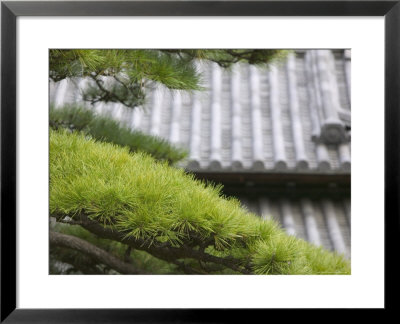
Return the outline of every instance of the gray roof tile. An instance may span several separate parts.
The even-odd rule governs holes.
[[[281,198],[272,198],[261,195],[262,196],[239,196],[244,207],[266,219],[270,218],[279,222],[287,233],[298,237],[308,241],[318,246],[322,246],[329,250],[334,250],[350,258],[351,252],[350,211],[350,198],[344,198],[339,199],[321,198],[316,199],[304,198],[293,199]]]
[[[337,173],[349,173],[351,166],[349,133],[345,128],[345,123],[349,124],[350,112],[350,60],[348,51],[306,50],[290,55],[286,63],[273,65],[268,70],[246,65],[236,65],[231,72],[223,70],[215,63],[211,64],[200,63],[199,67],[203,72],[207,91],[190,95],[178,92],[169,92],[164,89],[159,89],[150,93],[146,107],[131,110],[120,105],[97,103],[95,109],[103,113],[109,113],[133,128],[168,139],[173,143],[188,149],[190,153],[186,167],[194,171],[237,171]],[[84,86],[85,80],[65,80],[51,86],[50,100],[56,105],[80,100],[77,84]]]

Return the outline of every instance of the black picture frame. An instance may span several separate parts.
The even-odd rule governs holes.
[[[142,1],[62,2],[58,1],[24,2],[5,1],[1,3],[1,318],[1,322],[10,323],[100,323],[165,322],[185,323],[200,322],[233,322],[239,313],[252,312],[251,316],[263,316],[264,310],[237,310],[220,309],[208,310],[164,309],[16,309],[16,194],[17,190],[16,175],[16,130],[16,54],[16,19],[20,16],[385,16],[385,205],[385,310],[396,307],[394,298],[390,299],[398,281],[398,275],[394,273],[392,263],[398,254],[392,241],[399,233],[399,197],[399,167],[400,143],[399,139],[400,119],[399,107],[400,99],[400,1],[273,1]]]

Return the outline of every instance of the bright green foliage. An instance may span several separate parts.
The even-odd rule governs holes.
[[[51,107],[49,119],[50,127],[54,129],[63,128],[67,128],[71,130],[81,131],[97,140],[113,143],[117,145],[128,147],[132,152],[139,151],[146,152],[151,155],[157,160],[166,161],[170,163],[175,163],[183,159],[187,156],[187,152],[180,148],[174,147],[165,140],[155,136],[146,135],[139,131],[133,131],[127,127],[123,126],[116,121],[108,117],[98,115],[93,111],[87,108],[78,106],[66,106],[62,108],[57,108]]]
[[[145,101],[146,90],[153,88],[155,84],[160,84],[171,90],[181,90],[190,91],[202,89],[202,77],[196,66],[196,62],[201,60],[214,62],[228,69],[232,64],[240,62],[259,65],[266,65],[285,56],[288,51],[278,50],[248,50],[226,49],[205,50],[200,49],[194,50],[182,49],[170,50],[166,49],[136,50],[116,49],[98,50],[86,49],[66,50],[52,49],[50,53],[50,78],[56,82],[66,78],[79,77],[85,77],[92,81],[83,94],[84,99],[92,103],[101,102],[111,102],[120,103],[128,107],[142,106]]]
[[[98,143],[77,133],[60,132],[50,131],[50,215],[60,218],[67,216],[77,221],[82,214],[106,229],[111,229],[134,242],[143,242],[137,247],[163,259],[162,253],[172,251],[176,254],[166,255],[165,259],[182,262],[199,272],[206,266],[210,269],[214,258],[235,265],[221,270],[221,262],[215,273],[295,274],[350,274],[350,263],[342,257],[311,245],[304,241],[285,234],[274,221],[261,219],[242,208],[236,199],[223,197],[220,188],[204,184],[183,170],[170,167],[165,163],[158,163],[148,155],[141,153],[130,153],[128,149],[105,143]],[[184,257],[179,251],[189,251]],[[172,258],[179,253],[178,260]],[[201,260],[204,255],[210,258]]]

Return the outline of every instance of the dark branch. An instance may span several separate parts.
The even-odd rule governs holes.
[[[68,248],[81,252],[91,257],[100,263],[104,264],[117,271],[123,274],[142,274],[143,272],[139,270],[130,264],[124,262],[109,253],[86,241],[76,237],[69,235],[58,233],[59,232],[50,231],[50,244],[56,246]]]
[[[51,265],[50,268],[50,273],[53,274],[65,273],[68,274],[75,273],[78,271],[84,274],[97,275],[101,275],[105,274],[104,270],[97,266],[98,262],[92,258],[87,255],[75,250],[58,246],[50,245],[50,255],[52,260],[61,262],[72,266],[73,267],[60,272],[60,269]]]

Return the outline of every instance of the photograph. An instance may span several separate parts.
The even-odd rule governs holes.
[[[221,49],[134,49],[106,48],[102,49],[50,48],[49,60],[49,275],[351,275],[351,49],[265,49],[261,48]]]

